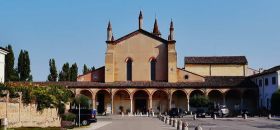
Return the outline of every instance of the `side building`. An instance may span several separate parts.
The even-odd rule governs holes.
[[[5,81],[5,57],[8,53],[9,52],[5,49],[1,47],[0,48],[0,83],[4,83]]]
[[[270,110],[271,106],[271,98],[273,93],[280,89],[280,83],[279,85],[280,79],[280,66],[276,66],[269,69],[265,70],[262,72],[258,74],[251,76],[252,81],[256,83],[254,84],[257,84],[259,89],[259,106],[260,108],[264,108],[268,110]]]

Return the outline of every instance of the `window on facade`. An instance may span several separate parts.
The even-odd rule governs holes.
[[[276,83],[276,77],[272,77],[272,84],[275,85]]]
[[[152,81],[156,80],[156,60],[154,59],[152,59],[150,63],[150,68],[151,72],[150,73],[151,75],[151,79]]]
[[[262,87],[262,80],[259,80],[259,87]]]
[[[268,86],[268,78],[265,78],[265,86]]]
[[[127,61],[127,67],[126,65],[127,73],[127,81],[131,81],[132,79],[132,61],[133,60],[129,59]]]

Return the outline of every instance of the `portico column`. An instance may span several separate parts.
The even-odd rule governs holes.
[[[111,114],[113,114],[113,105],[114,107],[113,102],[113,96],[114,98],[112,91],[111,94]]]
[[[131,114],[133,114],[133,96],[130,96],[130,108],[131,112],[130,110]]]
[[[223,98],[222,96],[223,100],[223,105],[226,105],[226,94],[223,94]]]
[[[187,111],[190,111],[189,98],[189,96],[187,96]]]
[[[152,110],[152,96],[150,94],[149,99],[149,110]]]
[[[169,111],[171,109],[172,101],[172,93],[170,93],[169,96]]]

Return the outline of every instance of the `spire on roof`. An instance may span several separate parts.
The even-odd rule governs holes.
[[[140,10],[138,21],[139,23],[139,29],[142,29],[143,19],[142,11]]]
[[[107,30],[112,30],[112,29],[110,21],[110,19],[108,25]]]
[[[110,21],[109,21],[107,29],[107,41],[112,41],[113,34],[112,33],[112,29]]]
[[[156,18],[154,23],[153,34],[154,34],[158,36],[162,35],[161,34],[159,30],[157,22],[157,18]]]
[[[171,41],[174,40],[174,29],[173,20],[171,18],[170,27],[170,33],[168,39],[169,40]]]

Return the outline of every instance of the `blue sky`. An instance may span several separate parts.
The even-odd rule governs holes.
[[[60,70],[63,63],[68,62],[71,64],[77,62],[81,74],[83,64],[90,66],[100,67],[104,65],[104,55],[106,47],[106,28],[109,20],[111,20],[115,39],[138,29],[138,16],[140,8],[143,12],[144,20],[144,29],[148,31],[152,31],[153,23],[156,16],[163,39],[167,37],[170,19],[174,20],[176,46],[178,58],[178,67],[183,67],[183,62],[184,56],[210,56],[233,55],[245,55],[249,61],[249,65],[253,68],[268,68],[280,63],[279,56],[280,58],[280,0],[274,0],[185,0],[178,1],[172,0],[163,0],[159,1],[143,0],[133,1],[135,0],[107,0],[105,1],[89,0],[0,0],[0,46],[4,47],[10,43],[13,47],[17,58],[20,49],[26,49],[30,52],[32,74],[35,81],[45,81],[49,72],[48,60],[54,57],[57,63],[57,68]]]

